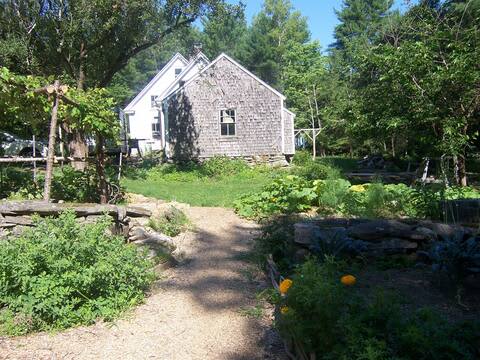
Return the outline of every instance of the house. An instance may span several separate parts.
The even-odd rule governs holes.
[[[177,53],[127,106],[123,112],[126,116],[127,129],[131,139],[138,139],[139,146],[143,151],[164,150],[166,157],[180,160],[195,159],[203,159],[218,155],[244,158],[255,161],[269,161],[287,158],[294,154],[294,114],[284,107],[286,97],[254,75],[226,54],[222,54],[212,61],[200,52],[189,61]]]

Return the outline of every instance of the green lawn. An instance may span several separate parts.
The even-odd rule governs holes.
[[[166,181],[159,178],[135,179],[123,179],[122,184],[128,192],[140,194],[146,196],[165,200],[182,202],[195,206],[209,206],[232,207],[233,201],[242,195],[258,191],[272,179],[272,174],[252,172],[247,174],[235,175],[218,178],[204,178],[179,181],[171,180]]]

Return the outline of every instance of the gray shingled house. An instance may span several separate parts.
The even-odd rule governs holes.
[[[181,69],[175,69],[175,80],[166,86],[148,84],[152,88],[162,88],[163,94],[149,94],[155,121],[142,119],[148,117],[148,113],[137,108],[137,113],[143,113],[142,118],[135,117],[135,106],[127,107],[125,112],[129,117],[130,127],[134,121],[145,121],[148,127],[150,122],[159,142],[167,157],[179,160],[196,159],[203,159],[218,155],[244,158],[255,161],[273,161],[287,158],[294,154],[294,121],[295,115],[284,106],[286,97],[254,75],[226,54],[222,54],[211,62],[201,53],[192,59]]]

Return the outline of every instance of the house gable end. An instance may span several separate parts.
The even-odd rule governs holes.
[[[283,100],[287,99],[285,96],[271,86],[249,71],[244,67],[236,61],[224,53],[222,53],[213,61],[195,76],[189,80],[181,87],[167,95],[164,99],[165,100],[182,90],[198,79],[204,74],[208,71],[216,66],[219,62],[224,60],[228,61],[241,70],[241,71],[272,92]]]
[[[170,60],[155,76],[137,95],[125,108],[124,111],[127,112],[133,110],[133,108],[148,92],[158,81],[160,81],[163,76],[177,61],[177,60],[181,62],[185,66],[189,63],[180,53],[176,53]]]

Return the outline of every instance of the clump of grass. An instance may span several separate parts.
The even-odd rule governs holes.
[[[172,206],[159,217],[150,218],[148,225],[150,227],[156,231],[172,237],[176,236],[183,232],[187,231],[191,227],[191,223],[186,214],[181,210],[174,206]]]

